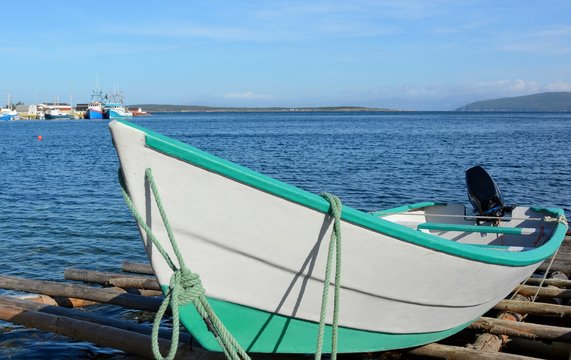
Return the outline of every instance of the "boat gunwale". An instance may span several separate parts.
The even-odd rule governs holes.
[[[492,264],[517,267],[526,266],[539,263],[554,254],[559,247],[564,238],[567,228],[565,224],[557,222],[550,238],[537,248],[523,252],[500,252],[484,247],[477,247],[444,239],[435,235],[412,229],[391,222],[373,215],[379,213],[366,213],[344,205],[341,216],[342,220],[357,226],[409,243],[436,251],[474,261]],[[254,188],[325,214],[330,213],[330,204],[322,197],[219,157],[184,143],[125,120],[118,119],[110,123],[110,127],[115,122],[143,132],[145,136],[145,146],[164,155],[172,157]],[[558,208],[532,207],[532,210],[545,213],[558,218],[564,214],[563,210]],[[406,205],[394,209],[406,209],[410,210],[428,206],[441,205],[442,203],[426,202]]]

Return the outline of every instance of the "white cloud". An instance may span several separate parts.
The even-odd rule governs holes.
[[[478,93],[531,93],[541,91],[541,86],[535,81],[518,79],[514,80],[500,80],[485,82],[467,83],[462,86],[468,91],[472,91]]]
[[[545,90],[548,91],[554,92],[567,91],[571,91],[571,83],[562,81],[556,81],[545,85]]]
[[[516,79],[518,80],[499,80],[488,82],[468,83],[463,86],[466,90],[470,90],[477,93],[486,92],[493,94],[502,94],[500,93],[519,95],[536,93],[540,92],[571,91],[571,83],[560,80],[548,83],[541,83],[536,81],[530,80]]]

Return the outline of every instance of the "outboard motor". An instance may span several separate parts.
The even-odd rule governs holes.
[[[483,167],[479,166],[474,166],[466,171],[466,182],[469,200],[477,213],[483,216],[503,217],[508,208],[506,207],[499,188],[493,179]],[[496,219],[493,224],[498,224],[499,219]]]

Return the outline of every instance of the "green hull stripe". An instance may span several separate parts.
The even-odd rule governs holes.
[[[559,222],[556,227],[551,239],[540,247],[523,253],[507,253],[473,247],[469,245],[447,240],[434,235],[425,233],[396,224],[373,215],[369,213],[365,213],[344,205],[342,216],[343,220],[373,231],[378,232],[397,239],[448,254],[480,262],[510,266],[525,266],[540,262],[552,255],[558,248],[563,240],[567,227]],[[140,130],[146,134],[146,145],[150,148],[167,155],[176,158],[250,186],[299,204],[328,215],[330,205],[324,198],[296,187],[261,174],[193,147],[124,120],[116,120],[122,124]],[[557,217],[564,214],[563,210],[542,208],[537,210]]]
[[[436,230],[445,231],[469,232],[492,233],[515,235],[521,235],[524,228],[510,227],[502,227],[486,226],[472,225],[456,224],[434,223],[423,223],[418,225],[418,229]]]
[[[224,325],[247,352],[260,353],[314,353],[316,349],[316,341],[319,323],[296,319],[210,298],[207,298],[213,309]],[[380,351],[412,347],[434,342],[453,335],[468,326],[470,322],[448,330],[438,332],[411,334],[397,334],[373,332],[342,327],[339,328],[338,347],[338,352],[345,353]],[[217,342],[192,304],[179,307],[181,322],[203,347],[210,351],[222,351]],[[329,353],[331,348],[331,326],[326,326],[324,338],[324,352]]]

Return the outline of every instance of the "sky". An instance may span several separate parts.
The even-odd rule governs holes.
[[[412,110],[450,110],[473,101],[501,97],[517,96],[549,91],[571,91],[571,2],[544,0],[466,1],[462,0],[398,1],[347,0],[343,1],[304,0],[160,1],[132,0],[112,1],[34,1],[21,0],[2,3],[3,22],[0,40],[0,105],[8,100],[35,103],[58,100],[62,102],[88,102],[95,87],[105,91],[122,90],[127,105],[140,103],[254,107],[277,106],[362,106]]]

